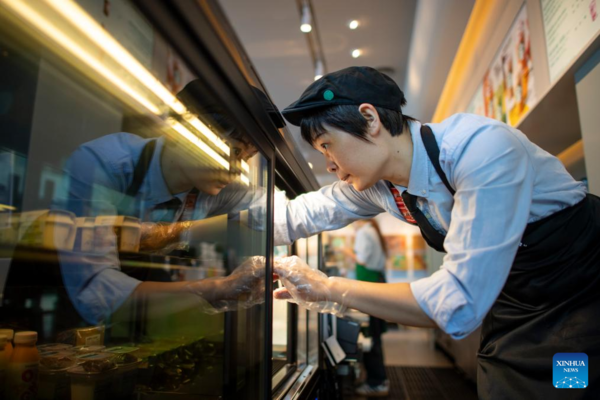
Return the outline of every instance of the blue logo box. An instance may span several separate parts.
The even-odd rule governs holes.
[[[587,387],[589,383],[588,378],[588,356],[584,353],[556,353],[553,358],[553,387],[560,389],[583,389]]]

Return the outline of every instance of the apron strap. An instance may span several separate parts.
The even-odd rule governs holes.
[[[451,186],[439,162],[440,152],[437,142],[433,133],[431,129],[428,125],[422,125],[420,131],[421,135],[427,154],[435,169],[444,184],[454,197],[455,191]]]
[[[141,187],[149,168],[150,163],[154,154],[156,145],[156,140],[151,140],[145,145],[137,162],[134,168],[132,180],[125,192],[125,196],[117,206],[117,210],[121,215],[125,215],[129,214],[131,204]]]

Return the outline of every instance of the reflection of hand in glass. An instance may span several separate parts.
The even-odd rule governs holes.
[[[265,258],[257,255],[247,260],[233,271],[233,273],[226,277],[212,278],[194,282],[189,282],[184,289],[193,294],[200,296],[211,304],[214,309],[205,311],[215,313],[240,309],[245,309],[264,302],[265,292]]]

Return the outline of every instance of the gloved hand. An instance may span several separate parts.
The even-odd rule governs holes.
[[[341,303],[332,301],[331,283],[337,278],[330,278],[322,272],[311,268],[302,260],[296,256],[276,258],[274,264],[274,270],[284,284],[284,288],[277,289],[274,293],[275,299],[284,299],[302,306],[310,310],[342,316],[347,308],[344,304],[344,300],[348,294],[347,291],[340,296],[342,300]]]
[[[229,311],[249,308],[255,305],[263,303],[265,298],[265,258],[261,256],[254,256],[249,258],[232,272],[229,276],[212,278],[191,282],[185,287],[185,290],[201,297],[213,306],[203,311],[213,314]]]

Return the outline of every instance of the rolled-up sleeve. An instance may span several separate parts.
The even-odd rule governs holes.
[[[456,189],[449,230],[443,245],[447,253],[439,271],[426,278],[411,283],[412,292],[421,308],[443,330],[456,339],[464,338],[479,326],[501,291],[507,279],[527,223],[533,191],[534,172],[526,150],[510,128],[496,125],[472,136],[468,141],[447,152],[446,172]]]
[[[98,258],[85,257],[75,262],[67,259],[72,255],[66,254],[61,256],[61,270],[65,284],[65,288],[75,308],[84,320],[90,324],[97,324],[105,320],[125,302],[141,282],[125,274],[117,267],[118,263],[102,260]]]
[[[301,195],[290,201],[285,201],[281,198],[276,198],[275,221],[275,245],[290,244],[297,239],[309,237],[323,231],[339,229],[356,220],[372,218],[385,211],[378,199],[378,195],[373,188],[360,192],[356,191],[352,186],[340,181],[324,187],[319,190]]]

